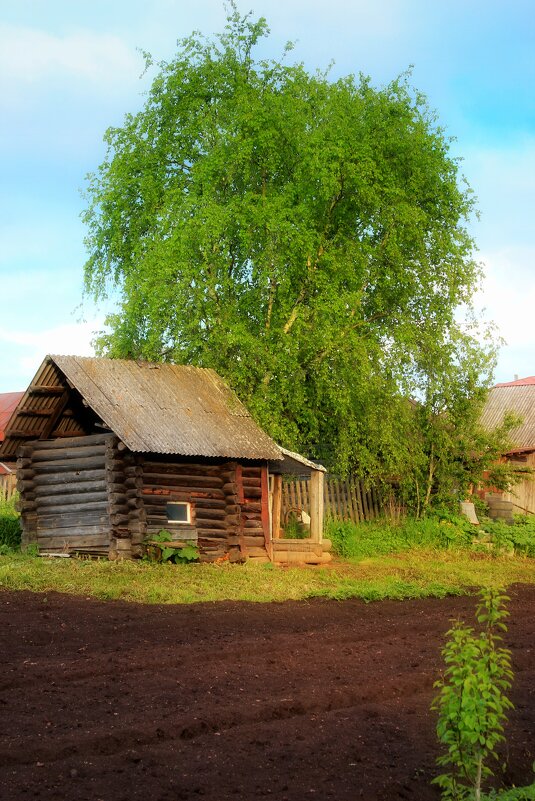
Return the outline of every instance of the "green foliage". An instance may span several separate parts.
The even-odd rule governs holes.
[[[158,533],[150,536],[150,540],[146,547],[147,557],[150,561],[154,561],[162,563],[169,562],[176,564],[185,564],[199,560],[199,550],[194,542],[185,542],[179,546],[169,545],[165,543],[172,543],[174,539],[171,533],[166,530],[161,530]]]
[[[403,476],[403,494],[416,509],[426,508],[439,487],[461,489],[460,461],[473,451],[471,401],[489,384],[494,352],[492,341],[479,346],[475,330],[459,324],[454,312],[460,302],[468,306],[481,276],[467,224],[474,209],[473,195],[463,182],[448,140],[424,97],[412,88],[407,74],[378,89],[363,75],[332,80],[327,73],[308,74],[303,65],[255,57],[255,48],[269,32],[265,21],[240,16],[233,2],[224,32],[209,41],[197,33],[182,41],[175,59],[161,63],[143,109],[106,133],[107,156],[88,186],[86,290],[98,300],[111,290],[121,299],[118,309],[108,320],[112,333],[100,336],[99,350],[112,356],[172,361],[214,368],[226,378],[263,427],[285,446],[322,459],[343,474],[355,468],[362,477]],[[415,415],[410,396],[423,400],[421,410]],[[447,466],[459,457],[459,470]]]
[[[477,530],[464,517],[451,515],[444,511],[439,511],[419,519],[407,517],[396,523],[383,520],[365,522],[357,525],[349,521],[327,520],[324,535],[333,542],[333,551],[344,558],[354,560],[401,552],[411,549],[424,548],[442,549],[465,548],[470,546]]]
[[[301,521],[297,516],[296,513],[291,513],[287,515],[287,519],[284,525],[284,538],[289,539],[307,539],[310,535],[310,531]]]
[[[449,771],[433,780],[441,788],[444,801],[480,801],[482,782],[493,774],[488,764],[489,758],[497,759],[496,746],[504,740],[503,729],[508,710],[514,708],[507,696],[512,680],[509,650],[500,646],[501,638],[497,632],[507,630],[504,621],[508,613],[503,607],[507,597],[497,590],[482,590],[476,616],[482,630],[478,632],[458,621],[447,634],[447,641],[442,653],[446,666],[443,677],[435,685],[439,692],[431,708],[438,711],[437,736],[447,751],[436,762]]]
[[[0,548],[5,551],[9,549],[16,549],[20,547],[21,540],[20,517],[15,507],[16,503],[16,498],[14,497],[7,501],[0,499]]]
[[[527,516],[517,515],[513,525],[500,521],[493,521],[489,519],[482,520],[482,529],[491,535],[494,548],[498,552],[511,552],[533,558],[535,558],[535,517]]]
[[[525,787],[514,788],[503,791],[492,791],[488,794],[482,795],[482,801],[535,801],[535,784]]]

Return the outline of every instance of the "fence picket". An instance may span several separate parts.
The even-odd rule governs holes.
[[[324,509],[326,517],[344,520],[350,520],[355,523],[376,518],[382,513],[383,505],[379,494],[375,487],[366,488],[363,482],[353,477],[343,480],[327,475],[324,482]],[[285,519],[285,515],[289,509],[300,509],[310,514],[310,502],[309,481],[305,479],[291,479],[283,482],[282,501],[282,519]]]

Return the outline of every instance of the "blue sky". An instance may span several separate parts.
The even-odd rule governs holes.
[[[86,173],[97,168],[104,156],[103,133],[108,126],[120,123],[125,113],[140,109],[150,76],[140,79],[144,64],[136,48],[150,51],[157,60],[172,57],[178,40],[196,29],[209,33],[223,28],[225,13],[221,0],[99,0],[72,2],[57,0],[0,0],[0,392],[24,389],[46,352],[90,354],[92,333],[101,326],[106,309],[97,309],[86,300],[81,308],[85,229],[79,218]],[[426,93],[448,133],[456,137],[454,153],[463,157],[462,171],[479,198],[480,219],[472,228],[487,275],[477,302],[508,343],[502,348],[496,380],[535,374],[535,327],[532,323],[535,293],[535,3],[531,0],[463,0],[305,0],[240,0],[239,9],[267,17],[272,32],[265,54],[277,57],[287,39],[296,41],[294,56],[309,68],[324,67],[334,58],[333,76],[363,71],[378,85],[387,82],[413,64],[413,85]]]

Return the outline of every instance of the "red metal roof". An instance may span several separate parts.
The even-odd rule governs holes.
[[[494,386],[498,387],[503,387],[524,386],[535,385],[535,376],[532,376],[524,378],[519,379],[509,382],[499,383]]]
[[[13,412],[24,394],[23,392],[13,392],[11,393],[0,393],[0,442],[4,440],[4,432],[8,422]]]

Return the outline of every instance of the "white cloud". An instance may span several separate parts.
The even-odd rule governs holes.
[[[23,330],[0,328],[0,362],[3,368],[0,377],[0,391],[12,391],[26,387],[45,356],[49,353],[86,356],[94,356],[94,350],[91,344],[96,332],[103,328],[103,320],[98,317],[92,320],[76,323],[64,324],[34,332]]]
[[[481,223],[475,227],[475,234],[483,249],[497,248],[504,243],[515,247],[520,244],[529,245],[534,242],[533,229],[533,220],[535,213],[535,183],[532,178],[535,173],[535,138],[531,136],[522,136],[499,147],[465,150],[462,169],[479,199],[478,203],[481,213]]]
[[[486,274],[482,290],[476,298],[477,306],[485,308],[485,318],[495,321],[499,333],[506,343],[501,349],[496,376],[497,380],[512,380],[515,374],[522,376],[535,374],[535,328],[533,324],[533,310],[535,306],[535,247],[511,246],[503,249],[481,254]]]
[[[105,85],[122,80],[127,76],[139,75],[140,57],[118,37],[110,34],[103,34],[81,29],[62,36],[58,36],[33,28],[0,24],[0,86],[7,90],[18,85],[43,85],[51,78],[58,76],[74,78]]]

